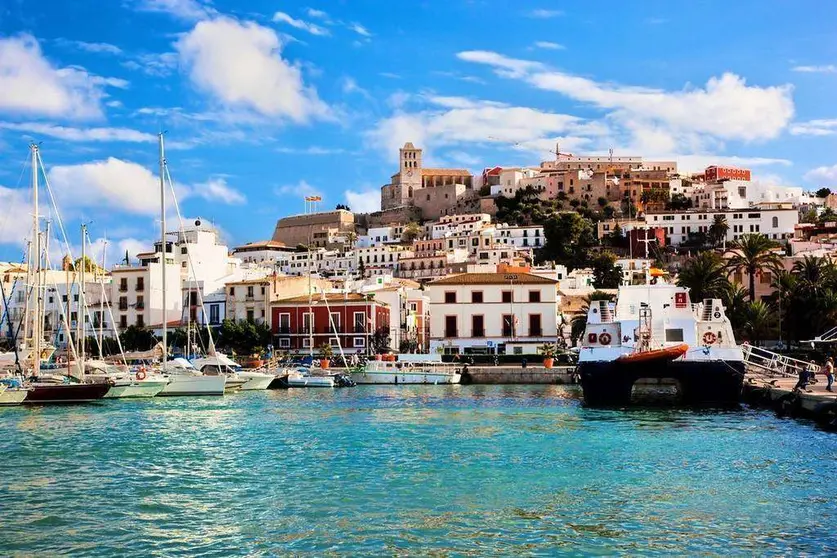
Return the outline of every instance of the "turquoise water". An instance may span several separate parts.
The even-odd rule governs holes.
[[[0,556],[75,553],[97,556],[345,555],[648,554],[832,554],[837,552],[837,437],[803,422],[776,419],[770,412],[613,411],[587,410],[580,405],[577,392],[557,386],[368,386],[350,389],[255,392],[223,397],[110,401],[84,407],[0,408],[0,518]]]

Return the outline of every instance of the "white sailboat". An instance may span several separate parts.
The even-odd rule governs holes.
[[[205,375],[193,367],[189,368],[181,366],[168,368],[167,307],[166,267],[167,263],[166,252],[167,243],[166,222],[166,163],[164,151],[163,134],[159,133],[159,163],[161,198],[161,235],[160,260],[163,314],[162,315],[162,359],[161,372],[169,382],[158,395],[162,396],[197,395],[223,395],[226,383],[226,375],[211,376]]]

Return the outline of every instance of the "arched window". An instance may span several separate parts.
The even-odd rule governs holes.
[[[408,189],[408,197],[412,198],[413,196],[413,188],[411,185]]]
[[[772,227],[774,228],[778,228],[778,218],[779,217],[775,216],[773,217],[772,218]]]

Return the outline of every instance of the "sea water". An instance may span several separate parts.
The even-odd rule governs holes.
[[[583,407],[578,390],[556,386],[367,386],[348,389],[251,392],[212,398],[158,398],[146,400],[110,400],[91,405],[0,409],[0,556],[72,554],[96,556],[424,555],[697,554],[821,555],[837,553],[837,437],[807,423],[780,419],[767,411],[594,410]]]

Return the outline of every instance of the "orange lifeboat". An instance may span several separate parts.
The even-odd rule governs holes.
[[[617,358],[616,362],[625,364],[638,363],[661,360],[673,360],[686,354],[689,348],[688,344],[683,343],[677,345],[660,349],[656,349],[623,355]]]

